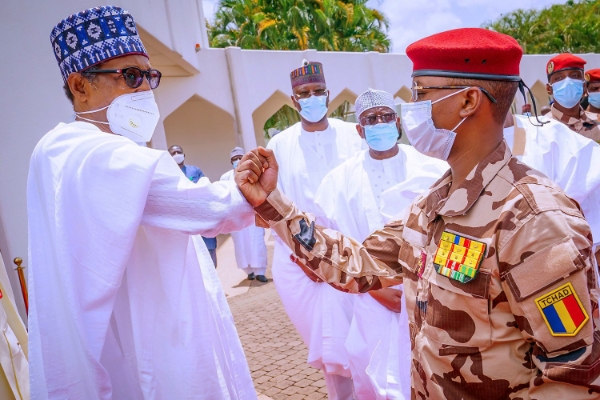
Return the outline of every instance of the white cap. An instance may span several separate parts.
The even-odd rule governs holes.
[[[395,102],[393,97],[390,93],[383,91],[371,89],[370,88],[358,96],[355,103],[355,108],[357,119],[359,119],[363,112],[370,109],[377,107],[388,107],[396,113]]]
[[[230,159],[237,156],[244,156],[245,153],[243,148],[239,147],[235,147],[231,152],[230,155]]]

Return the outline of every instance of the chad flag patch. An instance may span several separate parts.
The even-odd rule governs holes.
[[[436,272],[447,277],[458,281],[462,283],[466,283],[474,279],[477,273],[485,252],[486,244],[478,241],[466,238],[456,234],[444,231],[440,240],[434,259],[434,265]]]
[[[536,304],[542,315],[549,329],[552,336],[575,336],[589,319],[589,317],[579,299],[571,283],[570,282],[535,299]]]

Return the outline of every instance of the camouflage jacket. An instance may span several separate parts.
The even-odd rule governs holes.
[[[294,252],[298,259],[326,281],[350,292],[363,292],[403,282],[408,310],[412,351],[412,392],[415,399],[591,399],[600,397],[600,332],[598,328],[598,286],[590,257],[592,243],[590,230],[577,205],[547,178],[518,161],[503,143],[478,164],[460,186],[449,195],[452,177],[449,172],[411,204],[402,222],[392,223],[375,232],[361,244],[332,230],[316,226],[313,215],[303,213],[278,190],[272,192],[264,203],[255,209],[260,220],[269,224]]]
[[[552,118],[567,125],[572,130],[596,142],[600,143],[600,122],[593,120],[580,106],[580,119],[573,118],[566,115],[557,109],[552,104],[550,113],[546,114],[546,117]]]

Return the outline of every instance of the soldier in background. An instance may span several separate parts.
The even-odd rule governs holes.
[[[548,85],[546,85],[548,94],[553,96],[554,102],[551,107],[551,111],[546,116],[557,120],[565,124],[572,130],[582,135],[595,141],[600,142],[600,124],[590,118],[580,104],[586,90],[584,83],[584,67],[586,61],[578,57],[571,54],[565,53],[552,58],[547,64]]]
[[[278,167],[273,153],[260,149],[244,157],[236,180],[241,187],[254,186],[254,191],[244,190],[258,214],[294,252],[298,259],[325,281],[351,292],[364,292],[404,282],[412,345],[412,398],[501,399],[598,399],[600,370],[596,366],[600,351],[600,330],[598,326],[598,284],[592,269],[590,229],[578,207],[555,183],[514,158],[502,137],[504,120],[521,80],[518,73],[522,50],[514,38],[484,29],[468,28],[443,32],[418,41],[407,48],[407,54],[413,62],[413,100],[402,107],[402,128],[415,148],[422,153],[449,161],[451,170],[413,203],[405,222],[389,224],[360,243],[333,230],[318,227],[314,217],[299,210],[272,182]],[[269,165],[254,185],[248,179],[255,154],[261,154]]]
[[[585,75],[586,87],[588,95],[588,106],[586,110],[586,113],[589,118],[597,122],[600,122],[600,69],[593,69],[586,72]]]

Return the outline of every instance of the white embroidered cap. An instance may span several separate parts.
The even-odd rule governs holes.
[[[396,113],[395,102],[393,97],[390,93],[383,91],[371,89],[370,88],[358,96],[355,103],[355,109],[357,118],[360,118],[361,114],[365,111],[375,107],[382,107],[382,106],[391,108]]]

